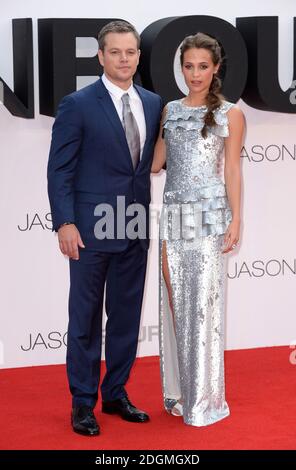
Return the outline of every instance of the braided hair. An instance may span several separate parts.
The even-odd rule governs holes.
[[[201,32],[199,32],[194,35],[188,36],[183,40],[181,47],[181,53],[180,58],[181,66],[183,66],[185,52],[190,49],[195,48],[208,50],[211,54],[214,65],[221,64],[222,60],[221,53],[221,47],[216,39],[208,35]],[[209,89],[209,92],[206,98],[207,111],[204,117],[204,125],[201,132],[202,135],[205,139],[207,136],[207,127],[212,127],[216,125],[213,111],[221,105],[224,98],[221,92],[222,83],[219,77],[214,73]]]

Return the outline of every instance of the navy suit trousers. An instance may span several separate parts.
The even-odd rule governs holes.
[[[142,248],[139,240],[129,241],[127,249],[119,253],[105,253],[94,250],[80,249],[80,260],[70,260],[70,280],[69,315],[67,354],[67,369],[69,384],[73,399],[73,406],[82,405],[95,406],[98,398],[98,388],[100,380],[100,374],[102,339],[102,316],[104,292],[106,285],[106,310],[107,318],[105,340],[105,354],[107,371],[101,385],[102,400],[114,400],[127,395],[124,386],[128,379],[130,371],[136,356],[147,261],[147,251]]]

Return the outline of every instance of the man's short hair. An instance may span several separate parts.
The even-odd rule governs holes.
[[[117,20],[109,23],[104,26],[100,31],[98,35],[98,39],[99,49],[103,51],[104,51],[106,34],[111,33],[133,33],[137,41],[137,47],[139,50],[140,46],[140,36],[139,34],[133,25],[126,21],[122,20]]]

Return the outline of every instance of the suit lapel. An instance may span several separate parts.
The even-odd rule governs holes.
[[[108,91],[101,80],[98,80],[97,85],[97,92],[100,103],[106,115],[116,134],[119,141],[124,152],[127,156],[130,164],[132,167],[132,163],[130,153],[125,134],[121,121],[119,117],[116,109]]]
[[[103,109],[118,138],[124,152],[128,158],[129,163],[132,168],[132,162],[129,149],[126,138],[124,130],[122,124],[112,100],[110,96],[108,91],[101,80],[98,80],[97,85],[97,94]],[[146,137],[142,155],[142,157],[137,168],[138,169],[146,158],[147,151],[147,147],[151,132],[152,128],[152,124],[150,102],[145,92],[140,86],[134,85],[139,95],[142,102],[144,113],[146,125]]]
[[[136,89],[141,99],[143,107],[146,125],[146,137],[144,146],[141,160],[137,168],[138,169],[144,161],[146,156],[148,143],[152,129],[151,109],[150,104],[150,100],[147,99],[147,96],[144,90],[140,87],[134,84],[134,86]]]

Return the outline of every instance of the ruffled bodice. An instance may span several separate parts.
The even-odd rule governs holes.
[[[195,107],[190,107],[183,104],[181,99],[167,103],[167,112],[163,126],[165,129],[174,130],[178,128],[182,128],[188,130],[201,130],[204,124],[203,120],[207,110],[207,106],[206,105]],[[209,132],[221,137],[227,137],[229,134],[227,113],[234,104],[227,101],[223,101],[222,105],[213,112],[215,121],[217,125],[213,127],[209,128]]]
[[[231,213],[226,194],[224,181],[218,171],[221,166],[221,159],[224,146],[224,138],[229,135],[227,112],[234,104],[224,100],[222,105],[214,111],[215,126],[207,128],[207,138],[202,138],[201,131],[204,125],[204,117],[207,110],[207,106],[189,107],[183,104],[181,100],[177,100],[168,103],[166,116],[163,126],[167,152],[167,173],[164,194],[164,205],[181,204],[192,202],[198,202],[202,214],[200,231],[201,235],[218,234],[224,233],[231,220]],[[186,216],[190,226],[193,226],[192,217]]]

